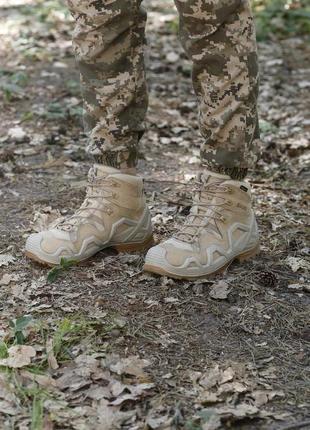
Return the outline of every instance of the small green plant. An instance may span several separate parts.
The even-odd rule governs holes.
[[[77,261],[75,260],[67,260],[66,258],[62,257],[60,261],[60,264],[54,267],[48,272],[47,279],[48,282],[53,282],[65,271],[66,271],[73,266],[77,264]]]
[[[66,335],[71,334],[74,332],[75,328],[74,323],[68,319],[64,319],[59,325],[57,328],[56,332],[54,333],[53,340],[52,345],[53,343],[53,351],[56,358],[58,357],[61,352],[63,348],[65,343],[65,339]]]
[[[15,320],[8,321],[10,326],[13,330],[14,342],[16,344],[24,344],[26,339],[24,333],[24,331],[29,324],[34,321],[31,315],[27,315],[15,319]]]
[[[43,396],[38,394],[39,395],[34,395],[32,404],[31,423],[31,430],[41,430],[43,427]]]
[[[7,358],[9,354],[8,353],[8,349],[6,343],[2,341],[0,341],[0,359],[2,359]]]

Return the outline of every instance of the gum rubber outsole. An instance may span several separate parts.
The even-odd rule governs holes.
[[[137,252],[141,251],[142,252],[147,250],[155,244],[153,234],[143,242],[139,243],[129,243],[115,244],[102,248],[99,252],[104,249],[112,248],[120,252]],[[49,267],[53,267],[59,265],[56,263],[51,263],[43,260],[35,254],[29,251],[25,251],[25,255],[29,258],[38,263]],[[78,260],[77,264],[84,261],[89,260],[92,256],[84,259]]]
[[[243,262],[248,260],[260,253],[260,247],[258,243],[254,248],[243,253],[233,258],[228,262],[224,265],[215,271],[207,274],[201,275],[186,276],[182,275],[178,275],[165,270],[165,269],[156,266],[145,264],[143,268],[144,271],[153,273],[159,275],[169,277],[176,279],[190,280],[201,279],[209,277],[223,272],[235,261]]]

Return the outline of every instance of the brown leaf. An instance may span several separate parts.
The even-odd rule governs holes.
[[[214,299],[223,300],[227,298],[230,290],[229,287],[229,286],[226,282],[222,281],[217,282],[219,283],[213,284],[213,285],[209,293],[210,297]]]
[[[22,345],[15,345],[17,346],[13,346],[8,349],[8,354],[9,354],[8,358],[2,359],[0,361],[0,365],[5,366],[12,368],[20,368],[28,365],[31,363],[31,359],[36,356],[36,351],[32,346]]]
[[[59,367],[56,358],[54,354],[53,343],[53,339],[48,339],[46,343],[46,350],[48,363],[50,368],[54,370],[58,369]]]
[[[141,378],[147,377],[147,375],[143,369],[151,364],[148,360],[142,359],[136,356],[131,356],[127,358],[121,358],[117,356],[111,356],[107,358],[107,364],[109,369],[113,372],[119,375],[127,374],[135,376]]]

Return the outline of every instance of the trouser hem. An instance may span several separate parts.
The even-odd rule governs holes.
[[[93,155],[94,159],[96,163],[112,167],[119,169],[130,168],[135,168],[137,164],[138,160],[138,151],[134,147],[129,150],[108,150],[101,154],[97,154]]]
[[[240,167],[228,167],[224,166],[214,165],[207,163],[203,163],[202,161],[202,165],[212,172],[226,175],[230,176],[233,180],[242,180],[246,177],[248,172],[248,168]]]

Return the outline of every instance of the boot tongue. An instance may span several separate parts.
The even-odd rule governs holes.
[[[199,180],[200,184],[200,190],[196,194],[194,198],[194,203],[187,220],[186,224],[178,236],[180,240],[188,238],[188,235],[194,235],[197,231],[197,227],[190,225],[193,224],[203,224],[208,225],[208,231],[216,231],[218,230],[212,216],[213,212],[212,205],[217,205],[223,202],[222,198],[215,195],[210,199],[207,188],[212,189],[212,184],[217,185],[231,179],[228,175],[216,174],[212,172],[206,171],[200,175]],[[197,203],[207,204],[209,206],[202,206],[195,204]]]
[[[208,171],[206,171],[200,175],[199,182],[201,182],[201,186],[200,189],[195,196],[195,201],[201,201],[203,198],[205,192],[205,194],[208,187],[212,188],[212,183],[217,185],[223,183],[223,182],[232,179],[227,175],[218,174]],[[207,214],[210,209],[208,209],[193,205],[192,211],[191,212],[193,215],[203,213]],[[209,200],[210,206],[212,201],[216,204],[223,199],[214,196],[212,200]]]
[[[109,176],[111,174],[117,174],[121,172],[118,169],[108,166],[98,164],[94,164],[92,168],[89,171],[89,179],[91,179]]]

